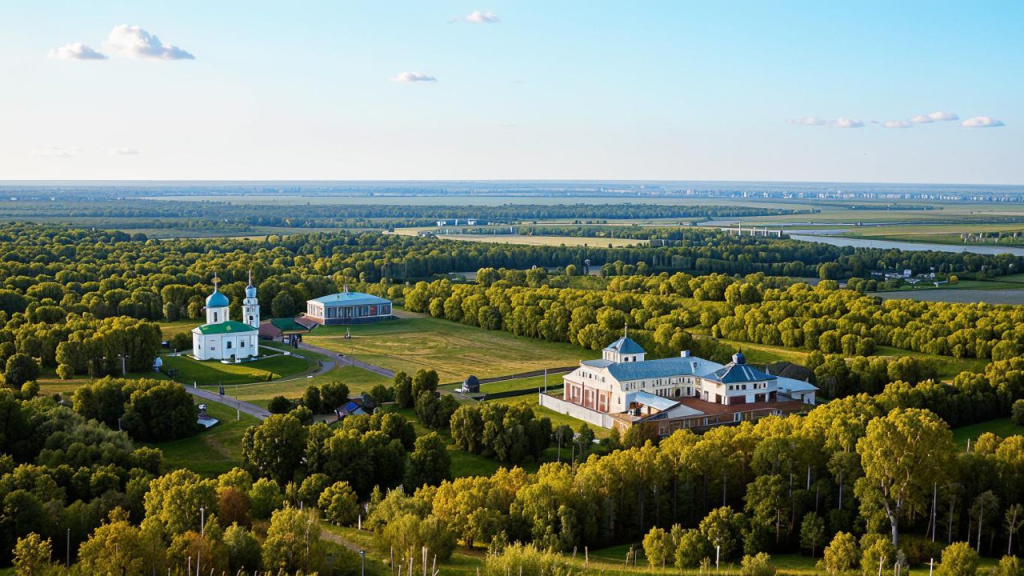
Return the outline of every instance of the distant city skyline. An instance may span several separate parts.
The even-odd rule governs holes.
[[[271,2],[93,3],[13,0],[0,7],[0,33],[6,41],[0,64],[0,180],[660,180],[1024,184],[1024,38],[1024,4],[933,2],[783,3],[607,2],[315,2],[301,7]]]

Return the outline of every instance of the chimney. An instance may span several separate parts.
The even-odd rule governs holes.
[[[688,350],[682,350],[680,354],[681,357],[685,358],[690,357],[690,351]]]

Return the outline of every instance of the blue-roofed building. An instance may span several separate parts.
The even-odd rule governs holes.
[[[392,302],[384,298],[357,292],[349,292],[346,286],[343,292],[329,295],[307,301],[306,318],[323,325],[354,324],[366,323],[392,319]]]
[[[585,409],[577,417],[605,424],[657,421],[660,426],[685,421],[687,427],[701,427],[730,422],[736,422],[782,411],[782,404],[798,409],[801,403],[814,404],[816,388],[810,383],[790,378],[777,377],[748,364],[744,355],[738,351],[726,365],[690,355],[688,351],[682,351],[679,357],[646,360],[646,351],[634,340],[624,336],[603,350],[602,359],[582,361],[577,369],[564,376],[564,392],[561,400]],[[591,417],[590,411],[607,416]]]

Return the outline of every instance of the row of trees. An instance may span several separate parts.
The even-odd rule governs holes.
[[[839,288],[834,281],[823,281],[815,287],[756,274],[740,279],[722,275],[696,276],[681,274],[615,279],[604,289],[511,286],[503,279],[485,285],[457,285],[445,280],[421,282],[404,292],[407,309],[487,329],[502,329],[515,334],[558,342],[569,342],[593,349],[604,348],[628,324],[635,339],[654,355],[674,355],[694,344],[689,329],[732,340],[821,351],[826,354],[871,355],[879,345],[960,358],[1011,358],[1024,350],[1024,308],[955,303],[882,300]]]

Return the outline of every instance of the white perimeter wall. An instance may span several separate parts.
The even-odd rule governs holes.
[[[613,421],[612,417],[606,414],[595,411],[564,400],[541,393],[539,395],[539,404],[542,406],[562,414],[567,415],[590,424],[609,429],[613,426]]]

